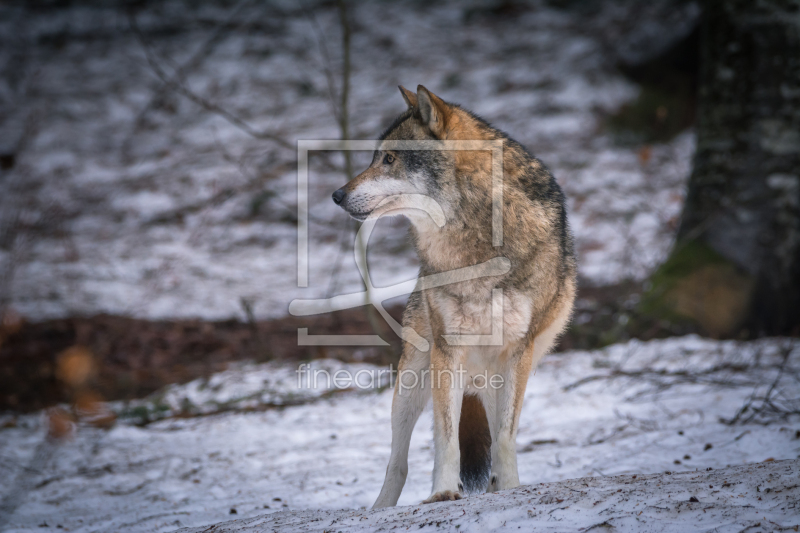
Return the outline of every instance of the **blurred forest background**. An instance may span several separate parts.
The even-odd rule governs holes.
[[[231,361],[302,360],[320,358],[387,363],[397,359],[398,340],[363,308],[303,320],[286,315],[289,300],[361,289],[353,261],[353,224],[327,199],[365,160],[365,154],[314,153],[311,160],[311,286],[296,289],[296,145],[297,139],[372,138],[404,107],[395,86],[423,83],[447,100],[464,104],[519,140],[551,168],[567,194],[579,259],[581,288],[574,321],[558,350],[597,348],[634,338],[647,339],[692,333],[718,338],[748,339],[766,335],[798,335],[800,120],[797,32],[784,31],[779,13],[797,16],[797,3],[697,2],[667,0],[653,2],[479,1],[431,6],[424,2],[240,2],[10,2],[0,7],[0,164],[0,409],[28,411],[63,401],[134,398],[226,368]],[[401,221],[382,222],[368,253],[375,283],[383,285],[414,277],[416,264]],[[298,347],[297,327],[308,327],[311,334],[382,332],[391,348]],[[402,313],[402,298],[391,307],[395,317]]]
[[[0,478],[10,480],[0,495],[0,528],[70,527],[74,531],[163,531],[291,508],[356,508],[371,504],[383,478],[390,441],[390,394],[384,381],[367,391],[299,387],[295,372],[300,362],[331,371],[384,368],[398,359],[399,341],[369,307],[303,318],[288,315],[289,301],[360,291],[353,222],[330,200],[330,194],[369,163],[371,153],[313,152],[310,157],[310,286],[297,287],[297,142],[305,139],[374,139],[405,106],[396,87],[422,84],[444,99],[476,112],[526,146],[551,169],[566,193],[579,264],[580,287],[573,323],[528,388],[518,441],[523,483],[682,469],[708,469],[798,457],[800,449],[800,2],[796,0],[617,0],[321,1],[39,0],[0,3]],[[413,279],[419,267],[402,219],[380,220],[367,254],[376,287]],[[410,475],[401,503],[418,503],[428,492],[433,450],[426,412],[412,442]],[[381,334],[389,347],[299,346],[298,327],[312,334]],[[405,300],[397,297],[387,308],[399,319]]]

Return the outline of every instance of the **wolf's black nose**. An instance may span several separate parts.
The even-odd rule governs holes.
[[[337,190],[332,194],[332,198],[335,203],[335,204],[340,205],[345,196],[346,193],[344,192],[343,188],[341,188]]]

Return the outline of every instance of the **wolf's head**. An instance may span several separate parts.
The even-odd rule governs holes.
[[[408,208],[408,202],[395,201],[403,195],[422,195],[438,202],[446,214],[456,198],[455,157],[452,151],[443,150],[441,141],[453,138],[452,132],[455,126],[465,121],[459,116],[466,113],[456,106],[447,103],[420,85],[416,94],[400,86],[400,91],[408,107],[381,136],[370,166],[344,186],[333,193],[333,201],[347,211],[354,218],[363,222],[368,216],[390,212],[394,214],[404,214],[413,220],[424,213]],[[419,141],[400,150],[392,146],[392,141]]]

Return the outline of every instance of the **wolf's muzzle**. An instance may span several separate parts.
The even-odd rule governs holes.
[[[337,190],[331,195],[333,200],[336,205],[340,205],[342,202],[346,194],[344,190],[344,188],[341,188]]]

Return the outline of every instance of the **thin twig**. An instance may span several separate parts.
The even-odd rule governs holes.
[[[304,11],[311,24],[315,34],[317,43],[322,59],[322,68],[325,74],[331,110],[337,122],[341,124],[341,119],[342,113],[339,107],[334,73],[331,67],[332,61],[326,44],[327,40],[314,12],[305,7]]]
[[[260,176],[253,176],[242,161],[242,158],[234,157],[217,139],[216,143],[222,154],[224,160],[235,165],[240,174],[248,181],[239,189],[225,191],[226,199],[237,193],[254,191],[262,187],[261,183],[265,178],[270,179],[276,178],[282,167],[268,174],[262,172]],[[275,201],[279,206],[286,210],[287,214],[293,216],[296,223],[296,214],[297,207],[287,203],[280,197],[276,195],[270,199]],[[332,223],[328,220],[320,218],[308,212],[309,221],[329,229]]]
[[[350,139],[349,126],[349,100],[351,68],[351,30],[344,0],[338,0],[339,11],[342,28],[343,61],[342,78],[342,84],[340,110],[340,128],[343,141]],[[345,173],[348,180],[352,177],[352,169],[351,154],[349,150],[344,150],[345,164]]]
[[[608,373],[588,376],[566,386],[562,390],[566,392],[577,388],[590,382],[607,379],[624,378],[641,378],[656,382],[662,385],[672,385],[680,383],[706,383],[734,387],[743,385],[729,380],[716,379],[706,377],[724,371],[743,372],[752,368],[752,366],[726,363],[701,371],[684,370],[672,371],[661,369],[653,369],[647,368],[629,371],[618,368],[613,369]],[[670,378],[674,380],[669,382],[664,381]]]
[[[758,395],[758,387],[756,387],[748,399],[732,418],[728,419],[721,418],[720,421],[728,425],[743,424],[754,422],[766,424],[776,420],[782,420],[792,415],[800,415],[800,398],[787,399],[784,406],[776,404],[777,398],[781,393],[777,387],[787,371],[789,359],[794,347],[790,344],[783,348],[783,359],[778,368],[778,373],[764,395]],[[750,415],[745,416],[746,412]]]
[[[200,45],[194,54],[185,62],[176,68],[170,79],[172,84],[185,82],[187,74],[193,69],[201,64],[203,60],[211,54],[218,43],[222,41],[228,31],[235,29],[237,25],[234,22],[237,15],[254,0],[241,0],[231,11],[226,20],[214,30],[207,40]],[[148,102],[137,115],[130,133],[123,143],[123,153],[127,153],[131,142],[136,132],[140,127],[146,115],[156,107],[162,99],[166,90],[171,89],[173,85],[165,83],[162,87],[155,91]],[[129,16],[134,17],[130,12]]]
[[[193,102],[207,110],[219,116],[252,137],[261,140],[269,140],[284,148],[292,150],[297,149],[294,145],[279,135],[268,131],[258,130],[242,118],[221,106],[207,99],[191,90],[178,80],[167,75],[160,63],[146,41],[133,13],[129,13],[129,20],[131,29],[143,48],[147,62],[155,74],[163,83]]]
[[[339,0],[338,4],[339,8],[340,21],[342,28],[343,63],[342,74],[342,88],[340,98],[340,127],[341,137],[344,141],[349,139],[349,102],[351,67],[351,27],[349,23],[345,0]],[[368,322],[376,335],[383,337],[383,331],[375,309],[371,304],[371,292],[369,288],[369,280],[365,280],[365,295],[364,300]],[[361,234],[356,231],[356,243],[357,251],[364,265],[367,265],[367,243],[363,241]],[[352,176],[352,166],[351,151],[344,149],[345,167],[345,179],[349,180]]]

